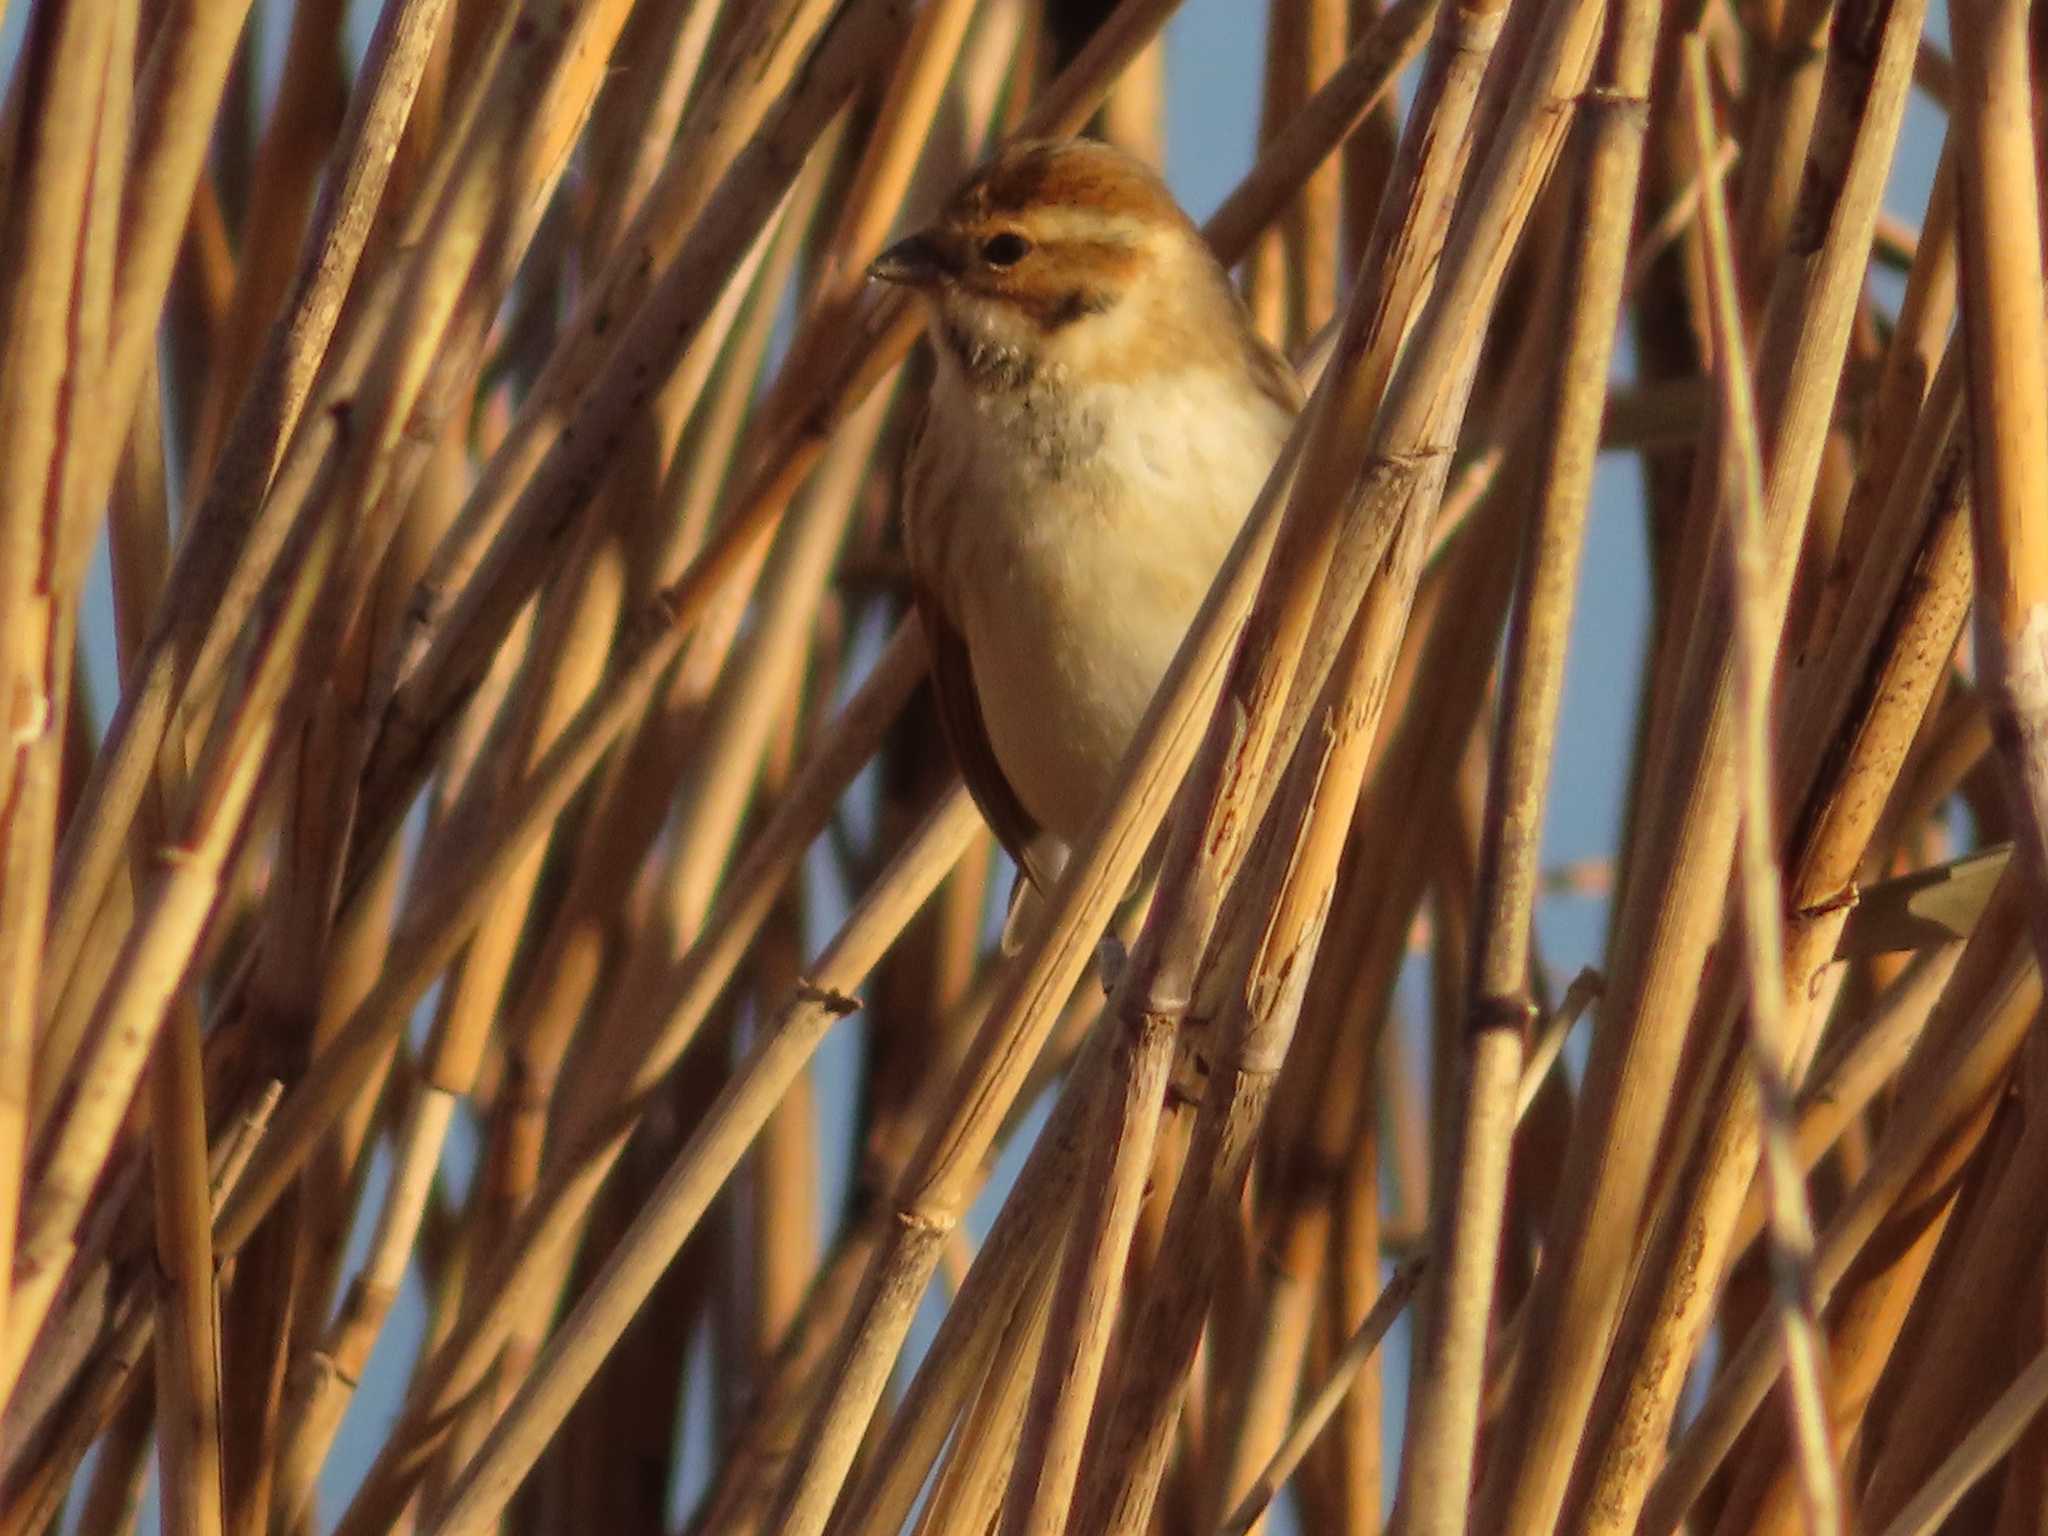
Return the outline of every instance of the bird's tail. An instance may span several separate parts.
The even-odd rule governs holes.
[[[999,939],[1001,953],[1007,957],[1018,953],[1045,918],[1046,895],[1059,878],[1068,856],[1067,847],[1045,835],[1032,844],[1028,860],[1020,865],[1013,881],[1008,909]],[[1026,867],[1039,875],[1036,883]]]

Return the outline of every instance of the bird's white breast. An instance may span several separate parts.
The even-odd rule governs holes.
[[[990,744],[1027,811],[1069,842],[1081,833],[1109,788],[1123,752],[1278,454],[1290,424],[1288,415],[1244,377],[1210,369],[1146,375],[1137,382],[1071,388],[1054,379],[996,394],[971,390],[942,363],[923,440],[911,535],[913,554],[965,637]]]

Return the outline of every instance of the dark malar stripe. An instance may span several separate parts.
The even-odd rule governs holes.
[[[1041,330],[1049,334],[1056,332],[1088,316],[1106,313],[1114,306],[1115,300],[1108,294],[1096,290],[1074,289],[1062,295],[1034,296],[1028,300],[1020,296],[1019,303]]]

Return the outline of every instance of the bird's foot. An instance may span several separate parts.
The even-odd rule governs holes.
[[[1101,938],[1096,948],[1096,958],[1104,997],[1113,996],[1128,966],[1128,951],[1122,940],[1112,933]]]

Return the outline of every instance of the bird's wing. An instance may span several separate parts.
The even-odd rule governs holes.
[[[928,402],[906,445],[903,481],[903,533],[915,604],[927,644],[930,675],[942,731],[970,794],[997,837],[1031,884],[1048,889],[1051,873],[1035,850],[1042,830],[1018,798],[995,753],[976,693],[965,639],[951,620],[929,578],[934,552],[920,549],[918,534],[926,520],[915,514],[929,497],[946,495],[944,488],[933,485],[920,447],[931,418]]]
[[[994,752],[976,694],[964,639],[949,621],[935,595],[917,581],[916,602],[930,657],[930,673],[943,733],[969,791],[996,836],[1034,887],[1049,888],[1050,875],[1035,852],[1041,829],[1017,797]]]
[[[1261,392],[1291,416],[1299,413],[1305,401],[1298,375],[1286,357],[1259,334],[1247,316],[1242,330],[1247,342],[1247,361],[1253,378]]]

